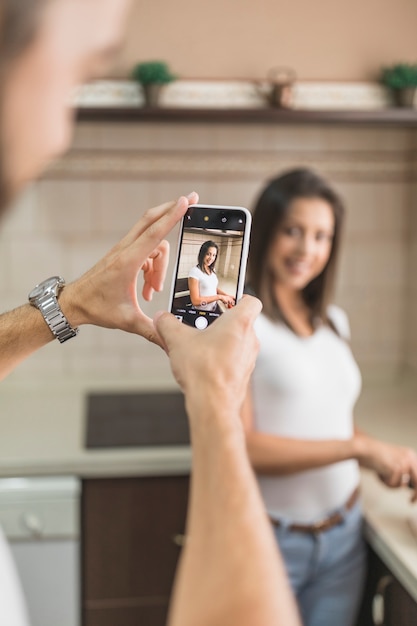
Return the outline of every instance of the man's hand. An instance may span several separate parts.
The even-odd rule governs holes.
[[[114,328],[141,335],[149,340],[159,344],[160,340],[155,331],[152,320],[142,312],[137,299],[137,283],[139,272],[143,272],[144,282],[142,293],[144,299],[151,300],[154,291],[161,291],[168,264],[169,245],[164,238],[185,213],[189,205],[198,202],[198,195],[193,192],[188,197],[182,196],[177,201],[164,204],[149,210],[117,245],[113,247],[105,257],[79,279],[66,286],[60,297],[60,305],[73,327],[85,324],[93,324],[101,327]]]
[[[258,341],[252,326],[262,307],[260,301],[250,296],[245,296],[234,308],[227,311],[205,330],[199,331],[183,324],[169,313],[158,314],[154,319],[155,326],[169,357],[174,376],[185,393],[188,406],[198,403],[200,408],[216,406],[219,412],[236,415],[242,405],[258,351]]]
[[[162,289],[168,263],[168,255],[169,247],[164,238],[185,213],[189,205],[198,202],[198,195],[193,192],[187,197],[180,197],[177,201],[164,204],[149,210],[120,242],[110,250],[106,256],[80,278],[65,287],[59,297],[59,303],[70,324],[75,327],[85,324],[92,324],[102,327],[117,329],[138,334],[160,345],[162,341],[155,330],[152,320],[142,312],[137,299],[137,283],[139,272],[143,272],[144,282],[142,293],[145,300],[150,300],[154,292]],[[28,303],[10,312],[0,315],[0,380],[6,376],[22,361],[41,347],[52,341],[54,337],[39,311]]]
[[[193,451],[193,467],[187,518],[187,539],[177,572],[168,620],[169,626],[254,626],[300,626],[296,606],[255,479],[248,460],[243,429],[239,413],[258,351],[258,343],[252,324],[261,310],[261,301],[246,295],[233,309],[229,309],[205,330],[199,331],[183,324],[168,313],[158,314],[153,321],[169,356],[173,373],[185,393]],[[204,582],[199,576],[204,562]]]

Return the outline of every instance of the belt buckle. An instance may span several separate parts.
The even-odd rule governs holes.
[[[323,520],[318,521],[311,525],[311,532],[316,533],[320,533],[325,527],[329,520],[321,519]]]
[[[318,533],[327,530],[329,530],[335,526],[340,525],[343,521],[343,517],[340,513],[336,513],[331,516],[327,518],[313,524],[312,527],[312,533]]]

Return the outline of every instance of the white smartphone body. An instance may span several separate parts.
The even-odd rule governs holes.
[[[241,298],[244,286],[251,225],[251,214],[246,208],[234,206],[225,206],[196,204],[189,207],[181,223],[175,270],[170,298],[170,311],[182,322],[198,329],[204,329]]]

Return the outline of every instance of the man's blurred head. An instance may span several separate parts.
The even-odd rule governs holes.
[[[25,183],[38,176],[52,159],[67,149],[70,143],[73,123],[73,112],[70,105],[76,87],[89,80],[101,76],[109,69],[122,40],[127,13],[132,0],[2,0],[0,15],[0,209],[1,212]]]

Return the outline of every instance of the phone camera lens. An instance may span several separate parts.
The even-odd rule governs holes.
[[[226,216],[222,216],[221,219],[222,223],[226,223],[227,222],[227,218]]]

